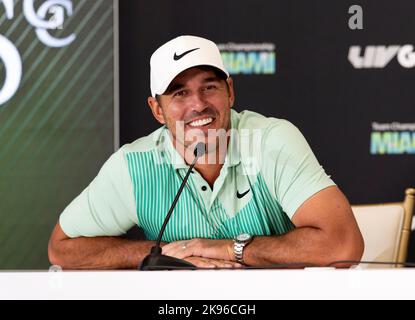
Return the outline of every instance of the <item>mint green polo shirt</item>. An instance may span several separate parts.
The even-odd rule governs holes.
[[[304,137],[296,127],[286,120],[266,117],[251,111],[236,112],[232,109],[231,118],[232,133],[224,164],[219,175],[212,188],[196,170],[192,173],[167,226],[163,241],[168,242],[195,238],[228,239],[242,233],[260,236],[282,235],[296,228],[291,220],[299,207],[308,199],[318,192],[335,184],[320,165]],[[66,208],[60,217],[60,224],[64,232],[70,237],[120,236],[136,225],[142,228],[148,240],[155,240],[170,206],[189,167],[174,147],[167,128],[162,127],[151,134],[123,147],[110,157],[91,184]]]

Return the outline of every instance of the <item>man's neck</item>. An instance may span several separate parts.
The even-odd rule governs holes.
[[[217,148],[205,154],[205,156],[199,159],[195,166],[195,170],[197,170],[210,186],[212,190],[216,180],[219,176],[227,155],[227,150],[229,143],[229,138],[227,142],[227,147],[221,150],[221,148]],[[193,152],[189,152],[189,150],[183,154],[182,155],[183,148],[176,148],[187,164],[192,163],[194,159]]]
[[[205,158],[205,162],[201,164],[202,163],[196,163],[195,168],[210,186],[212,190],[216,180],[219,176],[222,168],[223,166],[224,160],[223,158],[223,161],[218,161],[212,164],[207,163],[209,162]],[[225,156],[223,157],[226,157],[226,153]]]
[[[199,173],[209,185],[212,190],[213,190],[213,187],[216,180],[219,176],[223,165],[220,165],[216,167],[206,167],[206,166],[198,168],[196,166],[196,169]]]

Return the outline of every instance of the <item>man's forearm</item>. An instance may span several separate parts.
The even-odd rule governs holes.
[[[259,267],[279,264],[302,263],[306,263],[320,266],[324,266],[332,262],[342,260],[359,260],[361,256],[362,250],[359,245],[359,239],[348,235],[346,241],[343,237],[336,238],[319,229],[310,227],[298,228],[282,236],[260,236],[254,237],[253,241],[245,248],[243,256],[246,265]],[[235,261],[233,250],[233,240],[196,239],[193,240],[179,241],[166,245],[163,249],[163,253],[181,259],[192,256]],[[337,265],[340,267],[347,265]]]
[[[282,236],[270,237],[256,237],[246,248],[244,252],[244,260],[247,265],[254,266],[267,266],[275,264],[304,263],[309,263],[315,265],[323,266],[335,261],[344,260],[359,260],[361,256],[361,250],[353,245],[355,239],[350,239],[349,243],[334,243],[323,230],[315,228],[307,227],[296,229]]]
[[[103,270],[116,269],[136,269],[146,255],[148,255],[152,246],[154,246],[155,242],[149,241],[136,241],[124,239],[116,237],[98,237],[94,238],[85,238],[65,239],[49,246],[49,256],[51,263],[59,265],[66,269],[78,270],[99,269]]]

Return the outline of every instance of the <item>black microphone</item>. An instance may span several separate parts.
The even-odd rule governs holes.
[[[178,191],[170,209],[160,230],[155,246],[152,247],[151,252],[148,256],[146,256],[139,267],[140,270],[145,271],[163,270],[180,269],[194,270],[197,269],[194,265],[184,260],[168,256],[162,255],[162,249],[160,245],[164,232],[169,220],[181,194],[184,188],[191,173],[195,166],[198,159],[203,156],[206,152],[206,145],[201,142],[196,145],[194,153],[195,158],[188,171]]]

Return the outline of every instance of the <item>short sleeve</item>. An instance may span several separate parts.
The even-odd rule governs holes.
[[[109,158],[109,159],[103,166],[97,176],[91,183],[62,213],[59,220],[61,227],[65,234],[72,238],[81,237],[116,236],[124,234],[135,225],[138,224],[137,217],[135,210],[135,202],[132,183],[129,174],[123,151],[121,149]]]
[[[318,192],[335,184],[319,163],[303,135],[293,124],[285,120],[276,119],[276,123],[269,127],[265,132],[263,140],[263,150],[262,169],[266,181],[285,213],[292,219],[296,211],[305,201]]]

